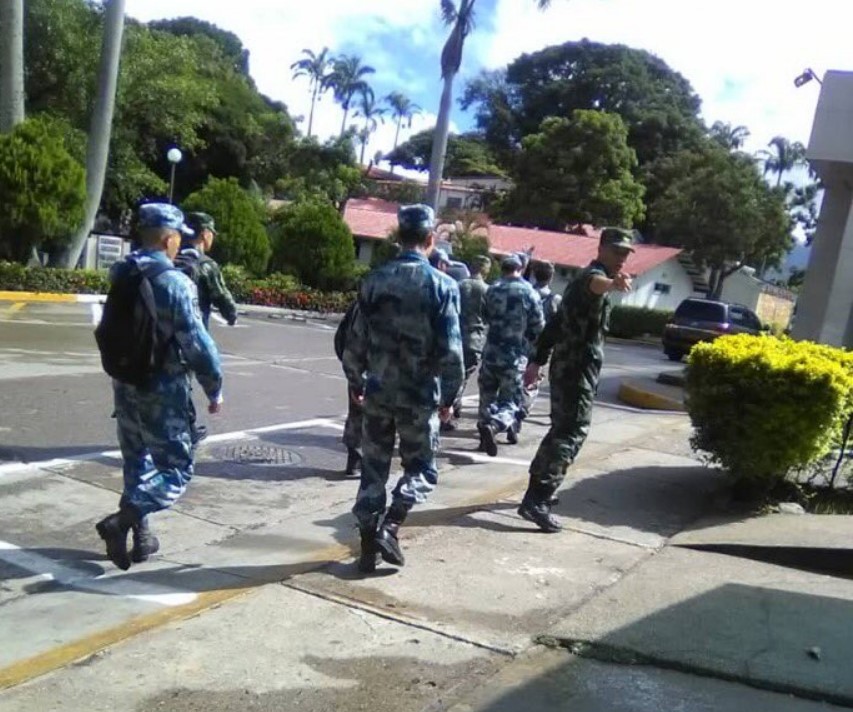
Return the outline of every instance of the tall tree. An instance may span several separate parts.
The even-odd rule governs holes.
[[[618,115],[600,111],[576,110],[571,119],[551,117],[543,121],[540,132],[526,137],[513,176],[515,186],[507,197],[501,215],[514,223],[557,230],[578,224],[609,224],[630,228],[643,217],[645,210],[642,199],[645,188],[631,175],[637,164],[636,154],[627,144],[628,129]]]
[[[362,92],[359,96],[359,100],[356,110],[355,115],[364,119],[364,125],[358,135],[361,143],[360,162],[363,166],[366,147],[371,135],[377,130],[379,121],[384,123],[384,119],[385,109],[378,104],[372,91]]]
[[[316,103],[330,87],[331,70],[334,60],[329,54],[329,48],[325,47],[317,54],[308,49],[301,50],[305,57],[292,64],[291,69],[293,73],[293,78],[305,77],[309,78],[309,85],[311,93],[311,106],[310,110],[307,137],[311,137],[312,133],[314,114]]]
[[[449,125],[453,99],[453,82],[460,69],[461,65],[465,40],[473,28],[475,18],[474,7],[477,0],[440,0],[442,17],[446,26],[450,27],[450,34],[444,46],[441,57],[441,74],[443,86],[430,162],[430,173],[426,199],[428,204],[437,209],[442,176],[449,132]],[[543,9],[550,5],[550,0],[535,0],[538,7]]]
[[[743,146],[746,140],[750,135],[750,131],[746,126],[740,125],[733,126],[730,122],[715,121],[709,131],[709,136],[721,146],[729,150],[740,150]]]
[[[442,177],[501,176],[505,175],[486,143],[481,137],[475,134],[449,134]],[[398,165],[409,170],[426,171],[429,167],[432,147],[434,140],[435,129],[428,129],[415,134],[385,157],[393,167]]]
[[[214,24],[191,16],[149,22],[148,26],[152,29],[171,33],[177,36],[195,37],[202,36],[209,38],[215,43],[222,53],[223,57],[230,63],[230,68],[247,77],[249,76],[249,50],[245,48],[239,37],[233,33],[220,28]]]
[[[764,174],[773,173],[777,176],[776,187],[780,186],[784,174],[805,163],[805,156],[806,150],[803,144],[799,142],[792,142],[781,136],[775,136],[769,143],[770,151],[763,151],[758,154],[764,158]]]
[[[343,114],[340,134],[343,138],[349,113],[353,99],[358,95],[374,94],[365,77],[376,72],[372,66],[362,65],[360,57],[353,55],[342,55],[334,60],[329,83],[334,93],[335,99],[342,106]]]
[[[23,0],[0,0],[0,134],[10,132],[16,125],[24,120],[24,46],[23,42],[24,12]]]
[[[396,91],[387,95],[384,100],[390,110],[392,118],[396,124],[394,144],[393,148],[396,149],[399,142],[399,137],[402,125],[406,123],[407,128],[411,128],[414,116],[421,112],[421,107],[414,102],[401,92]]]
[[[67,251],[59,254],[58,266],[72,268],[77,264],[89,234],[93,228],[104,190],[116,96],[125,18],[125,0],[108,0],[104,6],[104,24],[97,94],[92,112],[91,126],[87,146],[86,177],[87,197],[83,222],[73,237]]]

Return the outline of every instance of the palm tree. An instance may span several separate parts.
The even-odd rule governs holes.
[[[364,118],[364,125],[358,135],[361,143],[361,148],[360,163],[364,165],[364,156],[367,144],[372,133],[376,131],[379,122],[384,123],[384,119],[385,109],[378,106],[373,93],[368,86],[367,90],[362,92],[359,96],[359,102],[356,108],[355,115]]]
[[[406,96],[400,92],[395,91],[387,95],[384,99],[390,110],[392,118],[396,123],[396,129],[394,143],[394,150],[398,145],[400,132],[403,122],[406,122],[407,128],[411,128],[414,116],[421,113],[421,107],[412,101]]]
[[[474,7],[477,0],[456,0],[440,0],[442,16],[445,24],[452,28],[443,49],[441,59],[441,72],[444,83],[433,143],[430,164],[430,173],[427,194],[427,203],[437,210],[439,190],[443,170],[449,130],[450,113],[452,108],[452,99],[453,81],[461,66],[464,43],[474,26]],[[544,9],[550,5],[550,0],[535,0],[539,9]]]
[[[764,174],[773,173],[777,175],[776,187],[780,187],[783,175],[798,166],[805,164],[805,156],[806,150],[803,144],[797,141],[792,142],[781,136],[775,136],[768,144],[773,150],[760,152],[764,162]]]
[[[334,93],[335,99],[341,106],[344,112],[342,122],[340,136],[344,135],[348,116],[352,101],[355,96],[373,92],[365,78],[368,75],[375,73],[375,68],[361,64],[361,58],[354,55],[342,55],[334,60],[331,74],[328,81]]]
[[[59,258],[61,266],[72,268],[76,265],[95,220],[102,197],[107,167],[116,93],[118,82],[123,32],[125,21],[125,0],[108,0],[104,5],[104,25],[97,92],[93,110],[87,148],[86,178],[87,192],[84,221],[68,247]]]
[[[0,133],[10,132],[16,125],[24,120],[24,79],[23,56],[23,0],[0,0]]]
[[[709,132],[712,139],[728,150],[738,150],[742,148],[747,138],[751,135],[749,129],[742,125],[734,126],[729,122],[715,121]]]
[[[311,104],[307,134],[308,139],[312,134],[313,121],[315,106],[319,98],[329,89],[330,69],[334,61],[330,55],[328,48],[324,47],[318,55],[308,49],[303,49],[302,53],[306,56],[291,65],[292,75],[294,79],[304,76],[309,78],[311,95]]]

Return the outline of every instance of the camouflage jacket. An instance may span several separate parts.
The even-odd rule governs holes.
[[[166,354],[162,370],[155,379],[155,390],[173,390],[175,385],[187,384],[192,371],[210,400],[214,400],[220,395],[222,387],[222,373],[218,349],[201,321],[196,285],[183,273],[177,269],[167,269],[151,280],[160,328],[172,339]],[[143,249],[132,253],[125,259],[113,265],[110,274],[111,281],[120,278],[134,261],[144,273],[146,267],[161,262],[171,263],[164,252]]]
[[[610,299],[609,294],[597,295],[590,290],[589,284],[594,276],[608,276],[604,265],[594,260],[581,274],[566,287],[557,317],[549,321],[537,342],[533,361],[541,365],[546,364],[553,350],[552,375],[558,361],[564,366],[582,369],[591,364],[601,364],[603,360],[604,339],[609,327]]]
[[[478,276],[464,280],[459,283],[461,311],[460,319],[463,347],[466,352],[482,353],[486,340],[487,326],[483,314],[488,286],[482,277]]]
[[[416,252],[410,251],[373,270],[363,278],[355,317],[345,340],[343,366],[351,388],[378,402],[394,406],[452,406],[464,379],[459,314],[459,290],[454,280],[431,267],[425,258]]]
[[[212,306],[216,307],[229,324],[233,324],[237,317],[237,311],[236,304],[232,295],[225,284],[218,262],[194,248],[181,249],[181,256],[195,261],[195,274],[194,279],[197,285],[199,298],[199,306],[202,313],[206,315],[210,314]]]
[[[541,300],[531,285],[523,278],[504,278],[489,287],[485,297],[484,316],[488,329],[486,344],[483,354],[483,362],[498,365],[518,365],[522,359],[526,359],[544,326]]]

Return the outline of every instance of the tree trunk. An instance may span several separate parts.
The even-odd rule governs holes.
[[[0,0],[0,133],[10,132],[16,125],[24,120],[24,73],[23,50],[23,0]]]
[[[102,196],[107,166],[122,43],[125,15],[125,0],[110,0],[105,3],[104,24],[97,95],[94,106],[87,148],[87,196],[84,221],[61,260],[63,267],[72,268],[76,266],[87,238],[93,227]]]
[[[314,114],[318,91],[318,86],[315,80],[315,86],[313,91],[310,111],[309,116],[309,121],[307,134],[307,138],[311,139],[312,131]]]
[[[347,103],[347,105],[343,106],[342,107],[344,111],[341,128],[340,137],[341,138],[343,137],[346,127],[346,123],[348,116],[348,111],[349,107]]]
[[[364,158],[367,144],[368,140],[366,139],[362,139],[361,145],[360,160],[360,165],[363,166],[364,164]]]
[[[448,139],[450,116],[452,104],[453,81],[456,74],[450,73],[444,80],[444,86],[434,136],[430,164],[430,170],[426,201],[437,213]]]

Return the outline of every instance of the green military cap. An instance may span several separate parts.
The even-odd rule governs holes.
[[[472,263],[475,267],[482,269],[489,269],[491,266],[491,259],[484,255],[478,255],[473,258]]]
[[[628,250],[632,252],[635,252],[634,241],[634,233],[626,229],[614,227],[607,227],[602,230],[599,244]]]
[[[194,212],[187,215],[187,223],[197,234],[204,230],[209,230],[215,234],[216,234],[215,223],[214,218],[209,214],[201,212]]]

